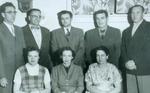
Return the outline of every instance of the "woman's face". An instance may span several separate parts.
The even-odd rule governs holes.
[[[34,65],[38,64],[39,58],[39,52],[35,51],[29,51],[28,54],[28,62],[29,64],[34,66]]]
[[[69,67],[71,64],[71,62],[73,58],[72,53],[73,52],[69,50],[65,50],[64,52],[63,50],[62,56],[63,64],[65,67]]]
[[[106,63],[107,63],[108,56],[106,54],[103,50],[98,50],[96,53],[96,58],[97,62],[101,64]]]

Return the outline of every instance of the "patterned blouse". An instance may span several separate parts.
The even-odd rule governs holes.
[[[114,65],[109,63],[99,65],[96,63],[94,63],[90,65],[88,70],[85,76],[85,79],[86,83],[87,83],[93,86],[97,86],[97,88],[103,91],[108,91],[114,88],[115,88],[116,85],[121,83],[122,79],[120,74],[118,70]]]

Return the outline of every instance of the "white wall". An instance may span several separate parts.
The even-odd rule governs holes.
[[[42,19],[41,24],[41,25],[46,27],[51,30],[58,28],[59,26],[57,18],[57,13],[62,10],[67,9],[68,9],[67,5],[68,1],[70,2],[70,0],[37,0],[33,0],[33,7],[35,8],[39,8],[42,12],[43,17],[44,15],[44,19]],[[73,19],[72,25],[83,29],[85,31],[86,31],[94,27],[92,16],[80,15],[82,16],[74,16]],[[120,29],[121,31],[125,29],[128,25],[126,14],[113,14],[115,15],[110,15],[109,18],[109,25],[113,26]],[[24,26],[26,24],[25,19],[24,19],[26,15],[25,13],[21,13],[18,9],[18,5],[17,0],[0,0],[0,5],[5,2],[11,2],[16,6],[17,10],[17,15],[16,19],[15,24],[19,26]],[[150,21],[150,14],[145,16],[145,19]]]

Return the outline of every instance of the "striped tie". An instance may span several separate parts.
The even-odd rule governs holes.
[[[15,36],[15,32],[13,26],[11,26],[11,32],[13,36]]]

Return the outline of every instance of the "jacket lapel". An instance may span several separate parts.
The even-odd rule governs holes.
[[[45,34],[43,30],[45,30],[41,27],[40,26],[41,30],[41,40],[42,38],[41,43],[41,49],[44,47],[42,46],[46,44],[43,44],[47,42],[45,42],[46,40],[46,38],[44,38]]]
[[[61,66],[62,72],[66,77],[67,75],[67,73],[62,63]]]
[[[71,33],[72,28],[70,31],[70,36],[66,36],[64,29],[65,28],[61,28],[61,35],[63,35],[63,38],[64,36],[68,44],[68,41],[69,43],[71,36],[72,38]]]
[[[132,27],[130,30],[131,30],[130,33],[130,35],[132,39],[133,40],[137,38],[142,38],[144,34],[144,28],[145,30],[144,26],[145,22],[144,20],[139,26],[133,36],[131,35],[133,26]]]
[[[75,31],[75,30],[72,26],[70,30],[70,35],[68,39],[70,40],[68,41],[72,41],[73,37],[74,39]]]
[[[135,33],[135,37],[138,38],[140,38],[138,42],[142,42],[141,45],[141,46],[145,46],[144,45],[147,40],[145,40],[147,36],[147,31],[150,29],[146,30],[148,29],[144,27],[147,25],[145,20],[143,20],[143,21],[140,25]]]
[[[63,74],[67,77],[66,78],[70,79],[73,73],[74,69],[74,65],[75,64],[71,63],[68,73],[66,71],[64,65],[63,67],[63,63],[61,66]]]
[[[68,73],[68,78],[71,78],[72,75],[74,70],[74,65],[75,64],[71,63]]]
[[[28,40],[30,40],[31,44],[33,44],[36,48],[40,49],[39,48],[32,33],[30,27],[29,29],[29,24],[26,29],[27,29],[26,32],[27,30]]]
[[[146,25],[144,21],[143,21],[137,29],[137,31],[133,34],[135,35],[131,36],[132,31],[132,27],[134,26],[129,27],[129,29],[127,33],[126,32],[127,36],[126,34],[127,38],[126,39],[128,43],[127,44],[128,47],[126,47],[130,50],[128,50],[128,54],[136,53],[138,53],[140,50],[141,52],[146,40],[145,39],[146,35],[145,31],[146,33],[145,29],[147,29],[143,26]],[[138,48],[138,51],[134,49],[135,46],[137,50]],[[130,48],[131,50],[132,48],[132,53],[131,52]],[[130,55],[131,57],[132,59],[132,55]]]
[[[93,31],[94,35],[93,36],[95,37],[92,37],[96,39],[95,40],[101,41],[101,39],[98,28],[95,28],[94,33]]]
[[[14,38],[15,36],[14,37],[8,28],[3,22],[2,25],[6,34],[7,33],[9,36]],[[15,27],[14,27],[14,31],[16,35]],[[13,26],[15,26],[13,25]]]

